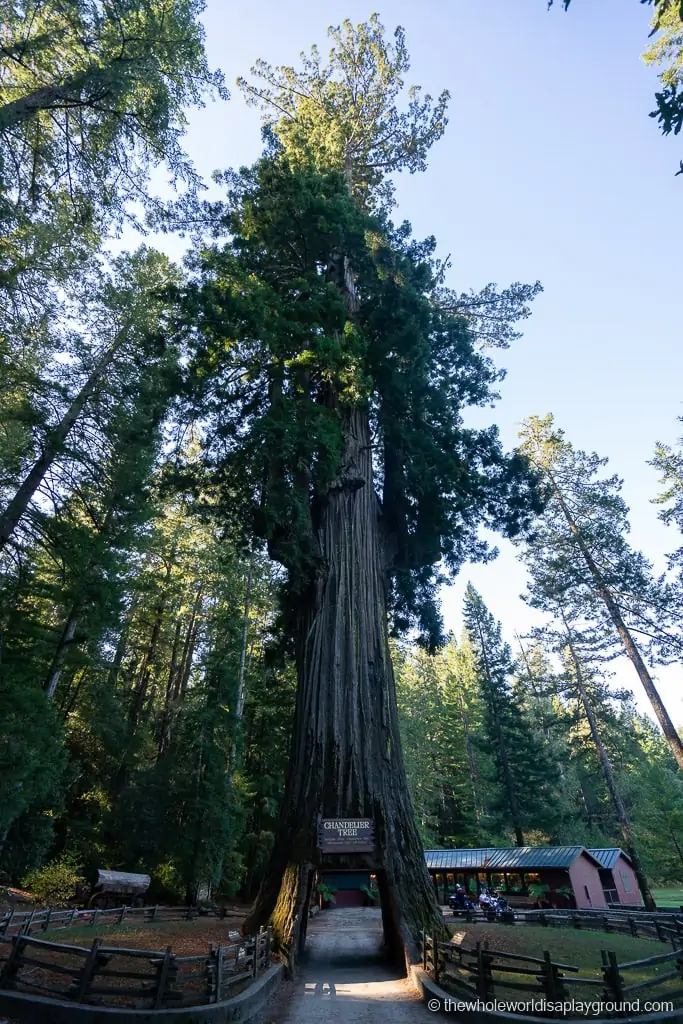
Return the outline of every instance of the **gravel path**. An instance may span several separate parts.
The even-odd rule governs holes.
[[[272,1001],[263,1011],[259,1024],[419,1024],[433,1017],[407,979],[386,963],[380,949],[382,938],[381,911],[369,909],[328,909],[309,921],[306,952],[297,980],[283,984]]]

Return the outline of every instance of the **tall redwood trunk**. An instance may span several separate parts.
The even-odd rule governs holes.
[[[657,717],[665,737],[679,768],[683,772],[683,744],[664,705],[628,627],[623,620],[619,606],[603,579],[599,569],[561,492],[551,475],[550,480],[556,497],[595,584],[596,590],[606,607],[611,620],[638,675]]]
[[[237,758],[238,741],[241,737],[242,722],[244,712],[245,692],[244,688],[249,628],[249,620],[251,608],[251,597],[254,569],[253,557],[249,563],[246,585],[241,642],[240,658],[237,683],[237,693],[236,698],[234,735],[231,746],[229,758],[229,768],[231,777],[235,767]]]
[[[386,940],[414,955],[416,935],[424,925],[442,935],[444,931],[414,820],[402,758],[393,673],[389,654],[386,606],[386,578],[380,530],[380,505],[373,486],[368,409],[356,407],[340,411],[345,446],[339,471],[317,510],[315,527],[322,565],[299,609],[297,627],[298,688],[289,771],[270,866],[246,929],[251,929],[271,918],[276,938],[293,968],[304,933],[310,871],[320,863],[316,848],[316,817],[367,817],[375,822],[376,848],[373,864],[381,891]]]
[[[616,814],[627,851],[632,861],[636,877],[645,905],[649,909],[655,909],[655,904],[647,882],[647,877],[638,852],[627,812],[617,786],[609,756],[602,740],[594,711],[584,684],[580,661],[573,645],[567,624],[565,619],[568,637],[568,646],[573,663],[576,686],[586,717],[594,744],[597,750],[609,795]]]

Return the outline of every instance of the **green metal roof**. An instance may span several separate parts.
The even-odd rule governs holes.
[[[534,847],[492,848],[444,850],[433,850],[425,851],[425,859],[428,870],[463,870],[516,871],[553,868],[560,869],[568,869],[577,857],[584,853],[598,866],[602,866],[598,858],[583,846],[558,846],[554,847]]]
[[[478,849],[431,850],[425,851],[425,859],[428,869],[437,870],[482,870],[487,858],[497,851],[493,848],[480,848]]]
[[[631,858],[619,848],[598,848],[587,851],[599,862],[601,867],[610,870],[614,867],[617,861],[620,856],[631,865]]]

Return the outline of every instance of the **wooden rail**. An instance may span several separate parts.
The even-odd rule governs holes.
[[[61,944],[34,937],[24,932],[0,938],[0,988],[29,992],[78,1003],[135,1007],[141,1009],[158,1009],[220,1002],[235,993],[235,986],[248,984],[269,967],[271,960],[271,931],[262,929],[258,934],[209,949],[208,953],[196,956],[177,956],[169,945],[164,952],[105,946],[102,938],[95,938],[89,947]]]
[[[73,908],[62,910],[52,909],[34,910],[22,912],[11,910],[0,916],[0,936],[27,934],[71,927],[118,925],[128,922],[132,924],[137,924],[155,921],[166,922],[177,920],[189,920],[205,916],[220,916],[220,911],[204,909],[200,910],[196,907],[166,907],[157,905],[139,907],[125,906],[107,909],[79,909]]]
[[[537,923],[543,926],[584,928],[612,933],[628,934],[634,937],[648,938],[683,946],[683,915],[677,914],[670,915],[587,910],[559,911],[540,910],[525,912],[523,919],[525,923]]]
[[[460,998],[489,1000],[495,996],[505,1000],[511,992],[523,993],[532,998],[542,997],[555,1003],[565,1001],[575,996],[573,986],[593,987],[595,992],[582,1000],[620,1003],[637,998],[640,992],[648,990],[648,998],[672,1002],[683,998],[683,950],[678,949],[641,960],[619,964],[615,953],[606,949],[601,952],[600,977],[581,975],[579,967],[554,961],[549,951],[544,951],[541,958],[488,949],[488,942],[477,942],[472,949],[457,943],[442,942],[422,931],[421,938],[422,967],[440,985]],[[647,969],[668,962],[672,965],[670,971],[626,984],[622,972]],[[666,988],[675,979],[680,985]],[[652,992],[658,988],[664,989],[660,993]]]

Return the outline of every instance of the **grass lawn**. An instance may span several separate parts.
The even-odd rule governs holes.
[[[683,905],[683,888],[654,888],[651,891],[656,903],[659,908],[671,907],[677,910]]]
[[[509,926],[493,923],[448,923],[454,941],[472,949],[476,942],[487,943],[490,950],[542,958],[544,951],[548,950],[554,962],[580,967],[579,977],[590,979],[601,979],[601,949],[614,952],[619,963],[626,963],[670,952],[672,948],[666,943],[623,935],[593,931],[525,925]],[[675,960],[649,966],[621,971],[626,986],[672,972],[676,967]],[[599,986],[582,986],[577,984],[570,987],[570,996],[576,999],[599,1000],[601,990]],[[667,999],[667,990],[679,989],[682,985],[677,978],[644,992],[642,998]],[[494,965],[494,979],[501,979],[496,985],[496,993],[502,986],[503,978],[496,974]],[[522,977],[507,974],[511,980],[522,981]],[[534,984],[533,979],[526,977],[525,982]],[[636,992],[630,999],[639,997]]]

